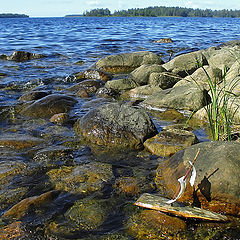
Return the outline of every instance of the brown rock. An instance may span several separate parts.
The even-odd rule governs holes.
[[[187,186],[183,195],[178,201],[182,202],[191,203],[195,206],[203,208],[211,211],[239,216],[240,214],[239,185],[238,186],[240,174],[239,172],[240,152],[240,144],[236,142],[220,142],[217,141],[213,142],[204,142],[196,144],[176,153],[167,161],[160,163],[156,171],[155,181],[157,188],[165,193],[168,198],[172,198],[177,190],[179,184],[178,179],[186,174],[186,172],[190,165],[188,161],[192,161],[194,158],[199,148],[200,148],[200,153],[195,163],[197,174],[194,188],[190,186],[189,182],[187,182]]]
[[[55,114],[61,113],[65,113],[71,110],[71,108],[75,105],[77,101],[72,97],[66,95],[60,94],[52,94],[38,100],[26,107],[20,112],[22,115],[37,118],[48,118],[54,115]]]
[[[18,134],[3,134],[0,138],[0,146],[9,147],[9,148],[18,149],[18,150],[21,149],[32,147],[37,145],[41,143],[42,143],[42,141],[41,139],[26,135]]]
[[[60,125],[64,124],[65,123],[69,120],[69,117],[67,113],[61,113],[53,115],[50,119],[50,122],[59,124]]]
[[[18,220],[27,215],[30,210],[42,207],[45,205],[46,205],[55,198],[60,193],[57,191],[51,191],[49,192],[41,194],[43,195],[27,198],[15,205],[3,214],[2,217],[4,219],[16,219]]]
[[[133,196],[138,194],[140,191],[140,187],[137,179],[133,177],[121,177],[117,179],[114,185],[114,187],[119,193],[123,193],[127,195]]]
[[[19,221],[12,223],[8,225],[1,229],[0,230],[0,240],[13,240],[24,239],[25,233],[21,228],[21,222]]]
[[[153,154],[165,157],[168,157],[185,148],[199,142],[195,134],[190,131],[183,129],[183,125],[171,125],[173,126],[168,126],[164,128],[163,129],[160,133],[144,142],[144,147]]]
[[[186,239],[180,233],[186,231],[186,223],[182,220],[176,217],[172,217],[155,210],[144,210],[140,213],[134,214],[132,218],[128,222],[127,226],[131,235],[138,239],[144,240],[151,239],[164,239],[179,240]]]

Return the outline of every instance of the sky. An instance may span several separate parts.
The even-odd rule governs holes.
[[[161,6],[174,7],[178,6],[180,7],[195,8],[206,9],[206,8],[215,10],[226,9],[234,9],[240,10],[240,0],[177,0],[5,0],[1,1],[0,8],[0,13],[17,13],[26,14],[32,17],[60,17],[64,16],[68,14],[82,14],[84,11],[89,10],[96,8],[108,8],[113,12],[116,10],[120,10],[132,8],[142,8],[152,6]]]

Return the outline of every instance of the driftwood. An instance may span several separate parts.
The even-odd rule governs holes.
[[[186,218],[193,218],[212,221],[226,221],[228,220],[226,216],[206,210],[200,208],[189,206],[181,206],[183,205],[175,201],[175,203],[171,205],[166,203],[169,199],[160,196],[155,194],[143,193],[140,197],[136,202],[135,205],[138,206],[155,210],[158,210],[166,213],[170,213],[175,215],[178,216]]]

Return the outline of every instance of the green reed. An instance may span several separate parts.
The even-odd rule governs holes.
[[[207,77],[207,84],[210,90],[208,92],[211,98],[211,103],[208,103],[208,99],[205,99],[205,104],[204,108],[206,112],[210,130],[212,140],[215,141],[225,141],[223,140],[231,141],[231,128],[233,121],[234,116],[239,107],[233,109],[233,105],[235,100],[237,96],[233,92],[234,88],[239,84],[239,79],[234,79],[227,83],[226,80],[226,74],[227,70],[225,67],[221,82],[221,84],[219,84],[218,76],[210,77],[204,66],[201,66]],[[195,81],[199,87],[201,86]]]

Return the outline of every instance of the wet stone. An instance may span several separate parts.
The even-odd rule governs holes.
[[[83,164],[80,166],[69,167],[63,166],[63,168],[50,170],[47,174],[49,178],[55,189],[68,192],[75,194],[87,195],[94,192],[98,192],[99,194],[112,182],[113,178],[112,166],[109,164],[100,163],[96,162],[90,162],[92,163]]]
[[[37,118],[47,118],[59,113],[65,113],[71,110],[72,108],[77,102],[74,98],[66,95],[60,94],[53,94],[42,98],[36,101],[22,110],[20,113],[21,115]]]
[[[44,56],[46,55],[33,53],[22,51],[14,51],[11,55],[7,57],[7,60],[21,62],[30,60],[35,59],[43,58],[47,56]]]
[[[141,148],[144,140],[145,139],[150,137],[157,133],[156,128],[147,113],[142,109],[138,109],[133,107],[128,104],[111,103],[103,105],[91,110],[80,119],[76,122],[75,127],[76,132],[83,135],[86,139],[92,143],[103,146],[118,149],[124,148],[128,147],[137,149]]]
[[[11,240],[24,239],[25,237],[25,233],[21,226],[22,222],[21,221],[17,221],[10,224],[1,228],[0,226],[0,239],[3,240]]]
[[[95,93],[97,90],[98,89],[102,86],[103,86],[103,83],[101,81],[97,80],[84,80],[79,83],[74,85],[67,89],[70,91],[78,91],[83,88],[84,89],[85,89],[88,94],[93,93]]]
[[[178,218],[167,215],[158,211],[152,210],[144,210],[139,213],[135,213],[127,222],[127,228],[131,235],[137,239],[143,240],[152,239],[165,239],[178,240],[187,239],[184,237],[184,233],[186,230],[186,223],[182,220]]]
[[[0,146],[2,147],[6,147],[20,150],[21,149],[33,147],[42,143],[43,142],[42,139],[33,137],[31,136],[20,134],[5,134],[0,137]]]
[[[70,148],[62,146],[55,146],[51,147],[45,148],[37,152],[34,157],[33,160],[41,164],[41,166],[53,167],[65,165],[73,165],[74,161],[73,154],[73,150]]]
[[[64,214],[66,219],[73,222],[78,230],[86,230],[86,231],[98,229],[105,221],[109,213],[109,207],[107,203],[103,200],[99,200],[93,199],[84,198],[86,199],[76,201],[73,206]]]
[[[67,113],[59,113],[54,115],[50,118],[50,122],[55,123],[61,125],[67,123],[69,121],[69,117]]]
[[[35,211],[36,214],[41,211],[40,209],[42,208],[44,213],[44,208],[49,205],[55,199],[56,199],[59,194],[59,192],[57,191],[51,191],[49,192],[41,194],[43,195],[31,197],[24,199],[5,212],[2,216],[3,219],[10,220],[19,220],[25,217],[27,217],[28,214],[30,214],[30,211],[33,212]]]
[[[83,72],[76,74],[75,75],[77,79],[90,79],[101,80],[105,82],[107,82],[107,81],[112,79],[112,74],[102,71],[98,69],[88,69]]]
[[[199,142],[197,138],[194,133],[190,132],[192,131],[185,130],[183,125],[174,125],[170,126],[164,127],[160,133],[152,138],[146,140],[144,143],[145,148],[152,153],[159,156],[168,157],[185,148]]]
[[[22,95],[19,99],[19,101],[31,101],[40,99],[50,94],[50,92],[46,91],[30,91],[32,92],[28,92]]]

